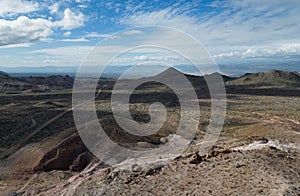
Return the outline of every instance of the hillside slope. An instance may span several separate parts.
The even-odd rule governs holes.
[[[283,87],[281,86],[288,87],[300,87],[300,74],[296,72],[292,72],[275,70],[271,70],[271,71],[265,73],[259,72],[261,73],[248,73],[235,80],[227,82],[228,85],[238,86],[239,85],[246,86],[244,85],[251,86],[276,86]]]
[[[0,72],[0,92],[2,93],[11,94],[15,94],[27,92],[46,92],[54,90],[70,89],[73,87],[73,83],[74,79],[69,77],[70,76],[60,76],[38,77],[34,77],[18,78],[10,76],[4,72]]]

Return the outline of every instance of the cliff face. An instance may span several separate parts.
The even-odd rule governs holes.
[[[65,139],[61,142],[55,147],[44,155],[42,159],[39,162],[37,166],[35,166],[34,170],[37,171],[46,171],[46,172],[54,170],[66,170],[79,171],[83,169],[89,164],[92,159],[92,155],[85,146],[82,141],[79,135],[77,134],[73,134]]]
[[[47,145],[43,142],[34,144],[30,144],[24,147],[10,157],[9,158],[7,164],[7,169],[13,173],[18,172],[27,172],[32,173],[44,171],[44,172],[48,172],[56,170],[60,170],[64,171],[68,170],[73,171],[80,171],[82,170],[93,161],[97,160],[88,150],[85,146],[80,137],[77,133],[75,133],[63,139],[59,137],[51,138],[46,141]],[[62,139],[61,141],[57,143],[60,139]],[[51,143],[51,145],[48,144]]]

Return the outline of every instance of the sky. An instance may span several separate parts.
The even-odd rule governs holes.
[[[190,0],[168,1],[157,0],[147,1],[134,0],[124,1],[112,0],[108,1],[100,0],[63,0],[59,1],[49,0],[0,0],[0,67],[34,67],[41,69],[46,66],[79,66],[85,58],[97,44],[102,44],[103,40],[110,39],[103,46],[106,52],[100,55],[101,58],[112,57],[114,48],[126,48],[133,42],[145,43],[146,39],[159,39],[166,32],[151,30],[146,32],[135,27],[156,26],[169,27],[185,33],[195,39],[207,50],[211,57],[224,72],[236,71],[253,72],[260,70],[269,70],[275,68],[293,71],[300,71],[299,65],[300,59],[300,0],[230,0],[226,1],[216,0],[194,1]],[[181,65],[186,63],[181,58],[169,51],[151,50],[142,49],[120,57],[114,60],[114,64],[122,66],[126,65],[139,64],[146,61],[153,61],[168,65]],[[181,40],[172,39],[174,45],[185,45]]]

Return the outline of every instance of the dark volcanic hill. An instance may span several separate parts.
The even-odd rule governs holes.
[[[234,78],[223,75],[219,73],[214,73],[201,76],[187,74],[183,74],[192,84],[198,95],[205,98],[209,92],[207,86],[207,81],[212,82],[216,81],[221,78],[222,78],[229,93],[233,91],[236,93],[246,93],[244,89],[257,89],[265,87],[279,89],[296,88],[300,87],[300,73],[294,72],[273,70],[265,73],[248,73],[238,78]],[[73,86],[74,79],[68,76],[31,77],[27,77],[19,78],[10,76],[4,72],[0,72],[0,92],[5,93],[39,92],[43,92],[67,89],[71,89]],[[180,81],[179,77],[182,76],[183,73],[174,68],[170,68],[157,75],[149,78],[142,78],[133,80],[129,79],[125,79],[118,82],[125,88],[132,83],[136,83],[136,81],[140,81],[139,84],[149,80],[158,81],[162,81],[166,82],[170,80],[175,81]],[[142,85],[142,88],[155,88],[161,85],[154,82],[147,83],[149,84]],[[105,86],[113,86],[114,82],[110,81],[109,85],[105,80]]]
[[[8,74],[2,71],[0,71],[0,77],[4,76],[8,76]]]
[[[235,80],[227,82],[227,85],[234,86],[251,86],[255,87],[262,86],[285,87],[300,87],[300,74],[296,72],[292,72],[275,70],[271,70],[271,71],[265,73],[259,72],[261,73],[248,73]]]
[[[53,90],[57,90],[68,89],[72,88],[74,79],[69,77],[70,76],[58,76],[40,77],[36,77],[20,78],[12,77],[7,74],[3,72],[0,72],[0,92],[5,93],[11,94],[27,92],[45,92]]]
[[[202,76],[186,74],[183,73],[174,68],[170,68],[155,76],[148,78],[144,78],[138,79],[140,84],[141,83],[151,80],[156,81],[161,81],[165,84],[172,81],[173,82],[182,82],[180,78],[184,75],[192,85],[198,96],[198,98],[210,98],[209,88],[208,87],[207,82],[214,83],[220,82],[220,79],[224,81],[225,84],[225,82],[233,80],[235,78],[233,78],[223,75],[219,73],[215,73],[209,74]],[[145,88],[146,89],[152,88],[153,89],[160,89],[161,84],[157,84],[156,82],[149,82],[142,85],[141,84],[141,89]],[[122,83],[124,87],[129,84],[133,80],[125,80]],[[170,96],[172,95],[167,95]]]
[[[1,72],[0,75],[0,92],[7,93],[18,93],[32,88],[33,87],[32,85],[20,80],[20,79],[12,77],[11,77],[7,74],[5,72]]]
[[[54,90],[63,89],[69,89],[73,87],[73,83],[74,79],[68,76],[64,76],[56,75],[58,76],[40,77],[30,77],[22,78],[21,80],[25,82],[29,83],[33,85],[43,85],[48,87],[51,89],[56,89]]]
[[[190,81],[194,88],[199,98],[210,98],[210,93],[207,85],[207,81],[213,83],[222,78],[225,84],[227,94],[240,94],[263,95],[271,95],[294,96],[300,96],[300,74],[295,72],[273,70],[265,73],[249,73],[242,76],[238,78],[229,77],[218,73],[214,73],[202,76],[199,76],[184,74],[186,78]],[[173,68],[171,68],[151,78],[155,81],[157,79],[164,79],[164,81],[172,80],[170,78],[176,79],[182,73],[177,70]],[[149,88],[148,86],[155,86],[152,84],[148,85],[144,85],[144,87]]]
[[[228,76],[223,75],[219,73],[214,73],[210,74],[207,74],[203,76],[200,76],[188,74],[184,74],[184,75],[193,85],[195,87],[206,85],[206,80],[215,78],[220,77],[222,78],[224,82],[230,81],[235,79]],[[168,69],[154,77],[152,77],[156,79],[159,78],[163,78],[177,76],[180,74],[182,74],[181,72],[174,68],[170,68]]]

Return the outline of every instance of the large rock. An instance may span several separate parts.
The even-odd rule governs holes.
[[[87,167],[91,161],[93,157],[91,153],[87,151],[82,153],[73,161],[73,162],[69,167],[70,170],[73,171],[80,171]]]
[[[71,165],[73,165],[72,168],[76,170],[80,170],[81,169],[89,163],[90,159],[91,158],[87,156],[88,150],[82,141],[79,135],[77,133],[68,137],[62,141],[53,149],[46,154],[36,167],[35,170],[40,171],[63,170],[69,170]]]

